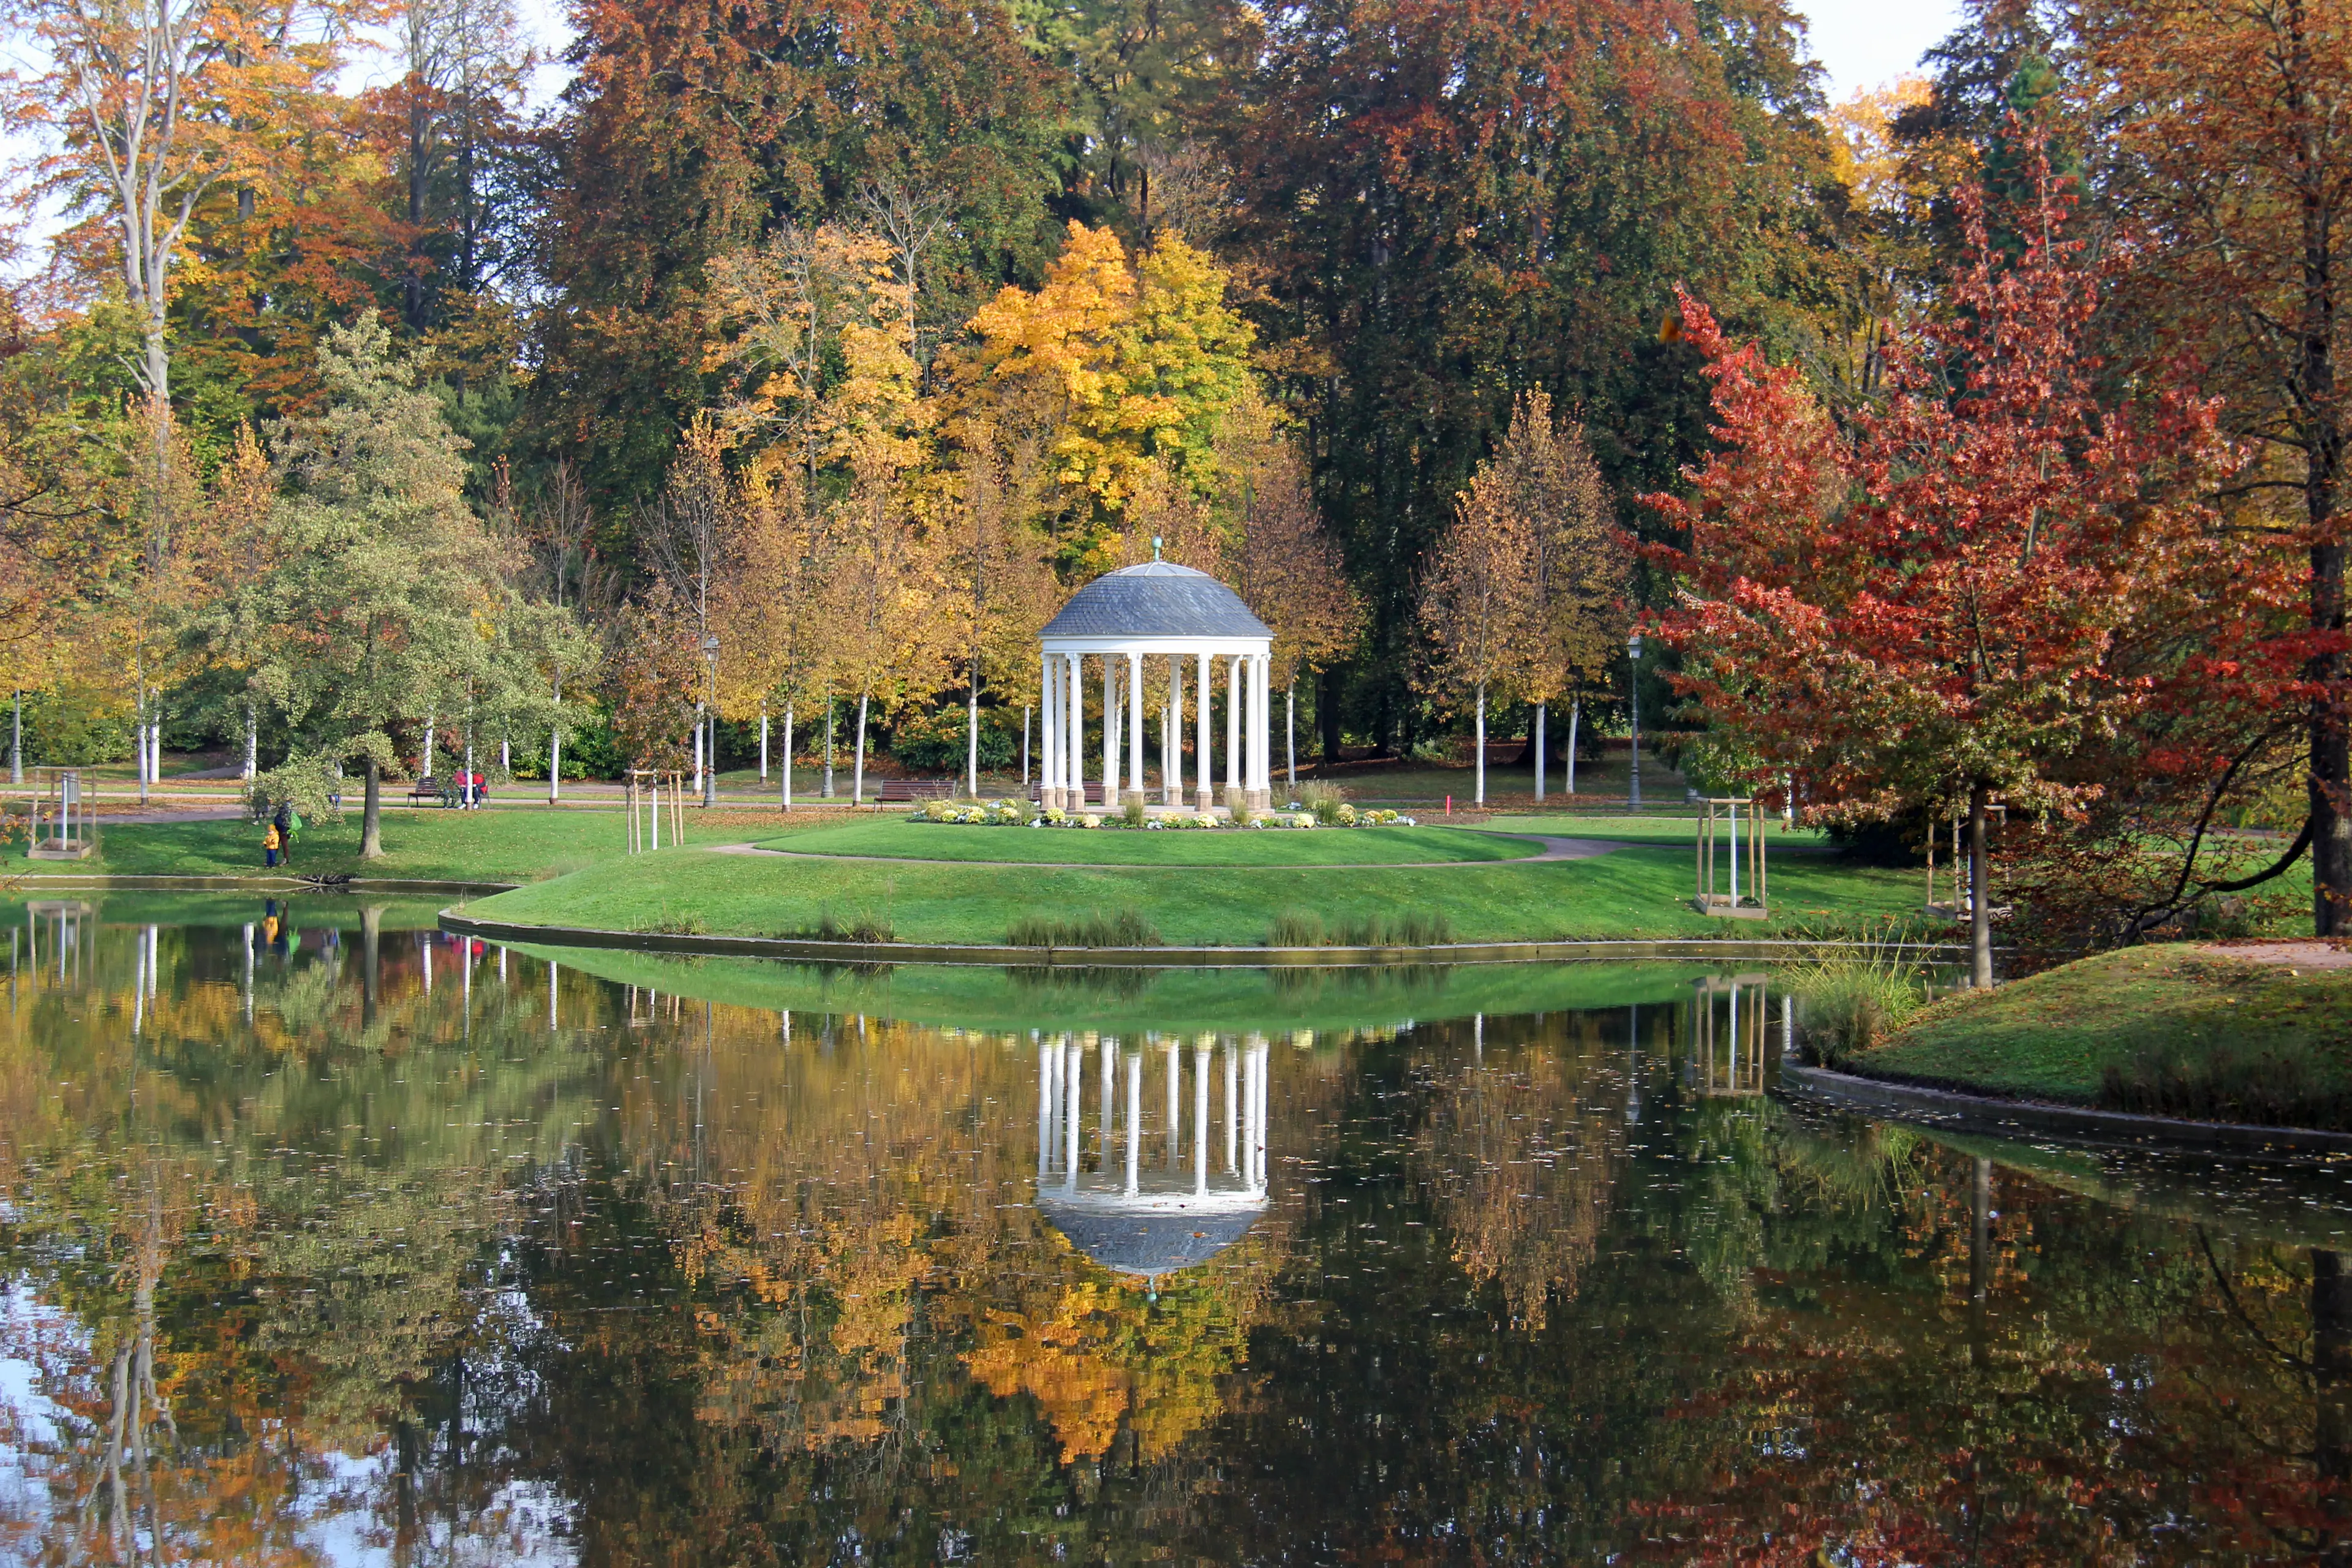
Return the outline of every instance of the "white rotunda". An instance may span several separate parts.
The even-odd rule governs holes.
[[[1197,698],[1197,730],[1190,805],[1204,812],[1218,805],[1212,709],[1223,689],[1225,788],[1238,790],[1253,811],[1270,808],[1269,672],[1272,634],[1233,590],[1202,572],[1157,560],[1105,574],[1079,590],[1042,632],[1044,731],[1041,805],[1076,812],[1097,802],[1109,810],[1129,800],[1144,800],[1146,658],[1167,659],[1166,701],[1160,716],[1161,805],[1171,809],[1188,805],[1181,730],[1187,665]],[[1098,659],[1100,769],[1091,787],[1087,778],[1089,658]]]

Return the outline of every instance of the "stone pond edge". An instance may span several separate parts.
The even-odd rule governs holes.
[[[439,924],[451,932],[505,942],[717,956],[760,957],[847,963],[934,963],[992,967],[1175,968],[1356,967],[1606,960],[1737,961],[1769,963],[1807,959],[1838,943],[1814,940],[1639,939],[1464,943],[1426,946],[1346,947],[1192,947],[1090,948],[906,942],[867,942],[616,931],[484,920],[452,910],[442,910]],[[1909,947],[1931,961],[1956,962],[1965,951],[1948,944],[1921,943]]]
[[[2278,1154],[2352,1156],[2352,1132],[2189,1121],[1963,1092],[1845,1073],[1784,1061],[1779,1069],[1782,1087],[1840,1107],[1929,1123],[1939,1127],[2008,1136],[2041,1133],[2105,1142]]]

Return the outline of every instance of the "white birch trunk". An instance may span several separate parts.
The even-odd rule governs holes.
[[[1296,681],[1295,677],[1286,689],[1286,747],[1288,786],[1292,799],[1297,797],[1296,734]]]
[[[793,704],[788,700],[784,708],[782,729],[782,743],[780,772],[782,809],[788,814],[793,808]]]
[[[829,692],[826,704],[825,733],[821,797],[826,799],[834,798],[835,795],[835,702]]]
[[[1568,740],[1566,768],[1566,793],[1572,796],[1577,793],[1576,777],[1577,750],[1580,712],[1580,696],[1572,699],[1571,708],[1570,731]]]
[[[1534,794],[1537,804],[1541,805],[1546,798],[1547,733],[1548,703],[1537,703],[1535,710],[1533,735],[1534,746]]]
[[[968,723],[966,784],[968,797],[975,801],[979,798],[977,787],[978,682],[979,679],[978,664],[975,658],[968,689],[967,710]]]
[[[769,773],[770,737],[770,716],[763,698],[761,717],[760,740],[760,777],[762,784],[767,781]]]
[[[1486,686],[1481,681],[1476,689],[1475,804],[1484,805],[1486,799]]]
[[[861,691],[858,706],[853,779],[853,805],[862,805],[863,768],[866,756],[869,694]]]
[[[254,704],[247,702],[247,707],[246,745],[241,777],[249,784],[257,775],[257,711]]]

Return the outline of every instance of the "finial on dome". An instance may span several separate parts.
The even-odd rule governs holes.
[[[1161,558],[1161,550],[1162,541],[1160,536],[1155,535],[1152,539],[1152,545],[1154,552],[1153,558],[1155,563],[1160,562]]]

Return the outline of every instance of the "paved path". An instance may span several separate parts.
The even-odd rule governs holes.
[[[1334,864],[1263,864],[1142,865],[1095,862],[1052,862],[919,858],[908,857],[829,854],[766,848],[749,843],[710,846],[708,852],[734,855],[753,855],[822,861],[908,865],[1078,869],[1223,870],[1278,869],[1286,870],[1369,870],[1505,866],[1590,859],[1633,846],[1609,840],[1511,834],[1499,836],[1537,841],[1545,847],[1538,855],[1495,860],[1454,860],[1404,862],[1356,862]]]

